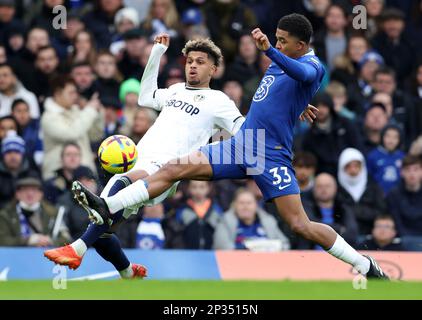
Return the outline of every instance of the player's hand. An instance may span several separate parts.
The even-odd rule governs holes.
[[[169,47],[170,41],[170,37],[169,35],[165,33],[162,33],[158,35],[154,38],[154,43],[159,43],[165,45],[163,46]]]
[[[300,120],[303,121],[307,121],[311,124],[313,123],[317,116],[318,112],[319,112],[317,108],[312,105],[308,104],[307,108],[303,111],[299,117]]]
[[[271,45],[267,36],[258,28],[255,28],[251,33],[252,36],[258,49],[264,51],[269,49]]]

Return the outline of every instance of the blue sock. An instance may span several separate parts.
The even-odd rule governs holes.
[[[119,271],[121,271],[129,267],[130,263],[123,251],[121,247],[120,242],[116,235],[110,234],[104,237],[97,239],[93,245],[99,255],[107,261],[111,262],[115,268]]]
[[[92,246],[94,243],[101,235],[109,230],[109,225],[107,224],[99,225],[91,223],[85,232],[81,237],[81,238],[85,243],[88,247]],[[110,189],[108,196],[114,195],[119,191],[132,183],[129,178],[125,176],[123,176],[116,181]],[[123,210],[122,210],[115,213],[112,218],[113,222],[114,223],[121,219],[123,214]]]

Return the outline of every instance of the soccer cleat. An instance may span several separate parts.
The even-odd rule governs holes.
[[[132,279],[139,278],[144,279],[142,278],[147,277],[147,270],[145,266],[138,264],[132,264],[132,266],[133,274]]]
[[[57,264],[67,266],[71,269],[76,270],[80,265],[82,261],[82,257],[78,256],[75,251],[71,246],[72,245],[68,245],[54,249],[46,250],[43,255],[51,261]]]
[[[367,279],[376,279],[389,280],[389,278],[383,271],[376,261],[371,257],[367,255],[363,255],[370,261],[370,266],[369,270],[366,275],[365,275]]]
[[[74,181],[72,184],[72,192],[74,197],[77,201],[87,212],[90,220],[94,223],[100,225],[107,221],[110,226],[112,223],[111,214],[108,209],[107,205],[104,200],[93,193],[86,188],[83,184],[78,181]]]

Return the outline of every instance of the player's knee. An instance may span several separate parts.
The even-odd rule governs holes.
[[[180,165],[167,163],[162,167],[161,171],[165,176],[167,181],[174,182],[179,181],[182,176],[183,169],[182,169]]]

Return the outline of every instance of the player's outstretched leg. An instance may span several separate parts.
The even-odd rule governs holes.
[[[89,190],[84,191],[87,195],[87,200],[88,206],[96,210],[100,210],[102,215],[104,215],[104,219],[108,219],[124,208],[128,208],[159,196],[178,181],[186,179],[199,180],[209,180],[213,173],[207,157],[202,152],[198,151],[187,156],[170,162],[165,165],[158,171],[154,174],[149,176],[142,180],[138,180],[117,193],[116,195],[103,199],[89,192]]]
[[[353,248],[339,235],[330,226],[323,224],[310,221],[304,210],[301,202],[300,195],[295,194],[275,198],[274,201],[280,215],[293,231],[306,239],[314,242],[321,246],[329,253],[335,257],[351,265],[360,273],[369,278],[389,279],[372,257],[362,255]]]
[[[105,233],[111,229],[108,223],[100,225],[91,223],[81,238],[75,241],[70,245],[54,249],[48,250],[44,253],[46,257],[57,264],[66,265],[73,269],[78,268],[82,261],[82,259],[89,246],[93,246],[97,251],[106,261],[110,261],[120,273],[123,278],[142,277],[146,276],[146,270],[144,266],[137,264],[131,264],[127,259],[124,253],[121,249],[120,244],[116,236]],[[108,195],[114,195],[130,183],[125,177],[121,177],[112,183],[112,185],[108,191]],[[121,219],[123,211],[112,216],[113,228]],[[87,209],[86,204],[83,208]]]

